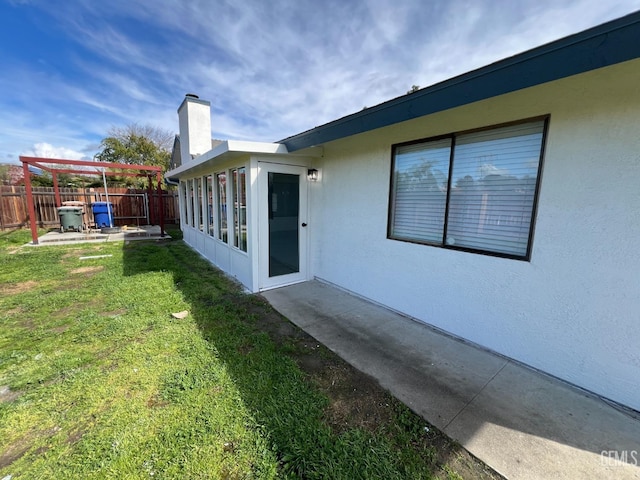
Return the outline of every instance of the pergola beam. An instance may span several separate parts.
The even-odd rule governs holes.
[[[140,165],[133,165],[109,162],[88,161],[82,160],[72,160],[47,158],[23,156],[20,156],[20,161],[32,164],[42,163],[51,164],[74,165],[101,168],[126,169],[154,172],[161,172],[162,168],[158,166]]]
[[[120,164],[119,163],[78,160],[58,159],[24,156],[20,156],[23,168],[32,239],[34,245],[38,244],[37,226],[35,215],[35,205],[33,199],[33,192],[31,184],[31,173],[28,169],[30,165],[50,173],[53,179],[55,199],[57,208],[61,205],[57,174],[62,173],[90,176],[100,176],[103,170],[106,176],[136,177],[148,177],[151,184],[151,179],[155,173],[158,185],[158,213],[161,236],[164,237],[164,205],[162,191],[162,168],[158,166]],[[101,170],[95,171],[77,168],[58,168],[50,164],[66,167],[72,166],[83,167],[92,167]],[[133,170],[139,172],[134,174]]]
[[[94,176],[101,177],[102,172],[92,172],[84,170],[70,169],[54,169],[49,172],[51,173],[76,174],[88,176]],[[149,176],[145,173],[119,172],[114,172],[110,171],[105,173],[106,176],[136,177],[146,177]]]

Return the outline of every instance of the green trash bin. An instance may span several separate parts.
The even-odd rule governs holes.
[[[62,233],[72,230],[80,232],[83,228],[83,208],[75,206],[62,206],[57,209],[61,224],[60,228]]]

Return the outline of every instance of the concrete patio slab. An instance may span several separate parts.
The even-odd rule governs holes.
[[[82,232],[67,231],[63,233],[57,230],[48,232],[38,238],[38,245],[34,245],[30,242],[28,245],[33,246],[57,245],[81,243],[90,242],[90,243],[109,242],[127,240],[142,240],[171,238],[165,233],[163,237],[159,226],[150,226],[129,227],[125,230],[115,233],[103,233],[99,230],[86,230]]]
[[[283,315],[360,370],[376,378],[381,385],[431,423],[462,444],[466,449],[505,476],[512,479],[592,478],[640,479],[640,421],[634,414],[615,407],[579,389],[498,355],[451,337],[430,327],[327,284],[316,280],[263,292],[263,296]]]

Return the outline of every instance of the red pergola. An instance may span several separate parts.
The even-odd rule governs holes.
[[[102,162],[20,156],[23,168],[32,237],[33,244],[38,244],[38,239],[35,212],[29,167],[30,165],[52,174],[56,206],[61,207],[61,200],[58,183],[57,174],[97,175],[96,173],[78,167],[92,167],[100,169],[99,174],[103,172],[106,176],[145,177],[149,178],[150,189],[152,189],[152,177],[155,173],[159,200],[159,224],[162,236],[164,236],[164,208],[162,194],[162,169],[158,166],[147,166]]]

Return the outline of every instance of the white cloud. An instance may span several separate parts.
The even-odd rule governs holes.
[[[89,159],[85,153],[80,152],[64,147],[57,147],[43,141],[42,143],[36,143],[31,149],[24,152],[20,155],[44,158],[79,160],[85,160]]]

